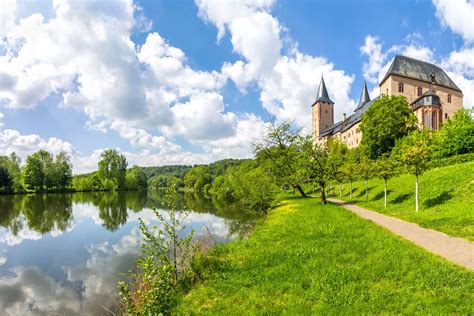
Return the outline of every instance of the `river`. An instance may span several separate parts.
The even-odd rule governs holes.
[[[107,192],[0,196],[0,309],[3,315],[55,314],[68,315],[106,315],[117,308],[117,283],[120,278],[120,273],[128,271],[132,267],[139,249],[140,234],[138,219],[142,218],[147,225],[158,224],[152,209],[163,211],[163,191],[135,192]],[[203,196],[190,193],[181,195],[179,199],[180,209],[186,209],[190,212],[185,222],[188,230],[194,229],[198,236],[210,231],[215,242],[223,242],[247,234],[255,219],[244,214],[239,208],[228,205],[221,205]]]

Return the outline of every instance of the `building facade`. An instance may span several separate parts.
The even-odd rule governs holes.
[[[396,55],[386,74],[379,85],[381,95],[400,95],[406,98],[418,121],[419,128],[426,128],[435,130],[439,129],[442,123],[463,107],[463,94],[459,88],[439,66],[404,56]],[[360,128],[361,117],[370,106],[378,97],[371,100],[365,82],[361,94],[359,101],[353,113],[347,117],[344,113],[342,121],[334,123],[334,103],[330,98],[323,78],[322,77],[316,100],[312,105],[312,129],[314,141],[323,143],[332,138],[338,139],[350,148],[358,147],[362,139],[362,134]]]

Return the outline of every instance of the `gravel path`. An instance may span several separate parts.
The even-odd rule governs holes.
[[[433,253],[443,257],[459,265],[466,267],[467,269],[474,270],[474,243],[468,241],[461,238],[451,237],[445,234],[435,230],[423,228],[413,223],[411,223],[372,211],[366,209],[340,200],[332,198],[328,200],[341,206],[347,209],[365,219],[368,219],[398,235],[420,246]]]

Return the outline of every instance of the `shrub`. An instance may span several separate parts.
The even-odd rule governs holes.
[[[429,167],[430,169],[448,166],[451,165],[474,161],[474,153],[466,153],[468,154],[457,155],[446,158],[435,159],[430,161],[429,163]]]

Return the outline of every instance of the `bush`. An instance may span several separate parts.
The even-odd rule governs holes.
[[[464,154],[452,156],[447,158],[435,159],[430,161],[429,163],[429,167],[430,169],[448,166],[463,163],[474,161],[474,153],[466,153],[468,154]]]

